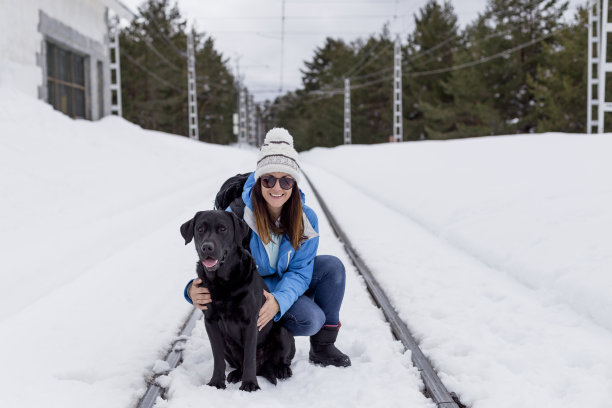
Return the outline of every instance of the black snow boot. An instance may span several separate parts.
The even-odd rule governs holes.
[[[350,358],[335,347],[334,344],[337,338],[341,325],[340,323],[336,326],[325,325],[317,334],[310,337],[311,349],[310,347],[309,359],[312,363],[324,366],[349,367],[351,364]]]

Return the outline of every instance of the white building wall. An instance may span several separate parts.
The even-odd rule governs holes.
[[[95,119],[110,112],[109,94],[104,96],[104,106],[100,108],[98,94],[99,84],[108,89],[108,67],[109,56],[108,43],[108,29],[106,19],[107,6],[120,5],[116,2],[107,0],[0,0],[0,83],[7,82],[31,95],[42,99],[46,98],[46,82],[44,68],[44,47],[45,36],[41,31],[41,19],[45,21],[44,28],[49,38],[71,50],[91,56],[86,68],[90,90],[89,117]],[[98,83],[97,61],[102,61],[104,68],[104,76],[102,84]],[[125,9],[118,12],[125,14]]]

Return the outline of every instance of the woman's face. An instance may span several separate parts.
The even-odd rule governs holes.
[[[280,184],[280,178],[285,177],[291,178],[287,173],[277,172],[272,173],[268,173],[262,176],[261,187],[263,197],[267,204],[270,211],[276,216],[280,215],[280,211],[285,203],[287,202],[291,195],[293,187],[287,190],[283,189]],[[264,178],[270,175],[277,179],[274,185],[269,188],[266,185]]]

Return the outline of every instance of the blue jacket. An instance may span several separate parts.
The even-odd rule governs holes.
[[[280,310],[274,318],[277,322],[293,304],[308,288],[312,277],[314,260],[317,252],[319,240],[318,229],[318,219],[314,211],[305,204],[305,196],[300,189],[303,208],[304,236],[306,237],[296,251],[291,245],[289,238],[286,234],[282,237],[280,244],[277,264],[271,266],[266,248],[258,234],[252,207],[251,192],[255,183],[254,172],[247,179],[243,189],[242,198],[245,204],[245,209],[243,218],[253,232],[251,235],[250,246],[251,253],[255,260],[258,272],[264,279],[270,290],[279,304]],[[185,291],[186,300],[191,301],[187,295],[188,285]]]

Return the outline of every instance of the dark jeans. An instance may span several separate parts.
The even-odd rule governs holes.
[[[286,312],[281,319],[284,326],[295,336],[310,336],[315,334],[325,325],[337,325],[339,321],[339,312],[345,289],[345,267],[337,257],[329,255],[320,255],[315,257],[312,280],[308,289]]]

